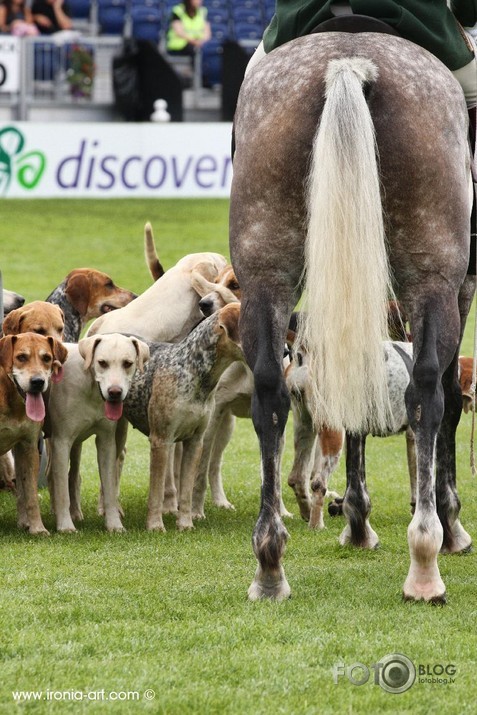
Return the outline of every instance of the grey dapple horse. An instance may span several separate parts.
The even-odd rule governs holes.
[[[445,588],[437,564],[438,551],[457,552],[469,549],[471,540],[460,523],[455,468],[455,432],[460,417],[462,400],[457,378],[458,349],[475,286],[467,273],[470,239],[470,153],[467,141],[467,114],[462,90],[448,70],[428,52],[401,38],[382,34],[333,32],[297,39],[271,52],[249,72],[242,86],[235,119],[236,148],[230,212],[230,245],[232,261],[242,292],[241,338],[247,361],[254,374],[253,420],[260,442],[262,470],[261,507],[252,542],[258,565],[248,597],[283,599],[291,594],[282,563],[287,533],[279,514],[279,445],[289,411],[289,398],[282,372],[282,356],[289,316],[305,288],[308,321],[300,328],[318,390],[314,395],[316,423],[348,430],[353,457],[348,466],[348,483],[343,509],[348,522],[340,541],[371,549],[378,541],[368,519],[370,510],[359,433],[384,429],[389,415],[381,343],[386,334],[386,298],[395,293],[409,316],[414,345],[414,363],[406,400],[409,422],[417,438],[417,506],[408,530],[410,569],[404,584],[404,598],[437,602],[445,601]]]

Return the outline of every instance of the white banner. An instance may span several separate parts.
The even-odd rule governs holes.
[[[6,35],[0,35],[0,92],[17,92],[20,87],[20,75],[19,71],[20,63],[20,38]]]
[[[230,157],[231,123],[60,123],[45,123],[13,122],[0,124],[0,196],[6,198],[104,198],[131,197],[229,197],[232,174],[232,166]]]

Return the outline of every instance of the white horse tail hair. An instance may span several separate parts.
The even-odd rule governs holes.
[[[366,58],[355,57],[331,60],[326,73],[326,99],[320,123],[315,136],[308,182],[308,222],[305,255],[305,304],[298,339],[308,352],[309,372],[316,423],[338,429],[344,427],[352,433],[382,428],[389,420],[389,406],[382,340],[387,338],[387,299],[393,294],[386,248],[375,131],[364,93],[365,85],[374,82],[379,74],[376,65]]]

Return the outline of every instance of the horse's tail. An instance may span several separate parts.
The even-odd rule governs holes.
[[[301,324],[299,337],[308,351],[310,375],[317,421],[337,429],[343,427],[354,432],[385,426],[388,415],[388,401],[382,341],[387,335],[386,304],[392,290],[386,250],[375,132],[364,91],[365,87],[377,79],[376,65],[364,57],[330,60],[326,75],[326,99],[319,127],[315,135],[308,185],[308,232],[306,244],[306,315]]]

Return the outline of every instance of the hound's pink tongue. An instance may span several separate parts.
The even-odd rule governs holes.
[[[115,421],[119,420],[122,416],[123,410],[123,402],[113,402],[105,401],[105,413],[106,417],[110,420]]]
[[[45,417],[45,408],[43,398],[41,393],[32,394],[27,392],[26,397],[26,413],[28,417],[32,420],[36,422],[41,422]]]

